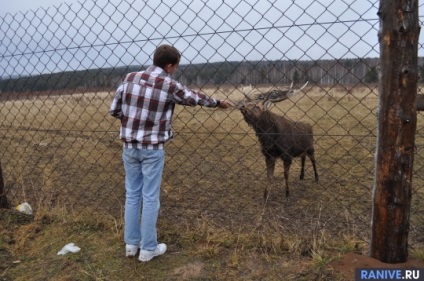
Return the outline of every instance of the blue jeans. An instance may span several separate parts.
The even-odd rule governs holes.
[[[142,250],[155,250],[158,244],[156,226],[160,205],[160,189],[165,157],[165,153],[163,149],[156,150],[123,148],[123,159],[126,176],[125,177],[125,189],[126,187],[124,238],[126,244],[135,245],[139,245]]]

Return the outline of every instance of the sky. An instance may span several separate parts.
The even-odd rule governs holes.
[[[77,0],[11,0],[0,0],[0,7],[2,7],[0,10],[0,16],[4,16],[8,13],[13,14],[20,12],[24,13],[31,10],[35,10],[41,8],[45,9],[50,7],[56,5],[63,3],[69,3],[67,4],[77,3]]]
[[[0,0],[0,69],[0,77],[27,75],[93,68],[151,64],[152,54],[156,46],[163,43],[173,44],[183,53],[181,64],[226,61],[257,60],[309,60],[378,57],[379,49],[377,35],[379,26],[377,14],[379,0],[319,0],[233,0],[229,1],[181,0],[85,0],[80,2],[76,0]]]

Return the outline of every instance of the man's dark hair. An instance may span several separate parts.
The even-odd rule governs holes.
[[[164,69],[166,65],[170,64],[174,65],[179,63],[181,56],[180,52],[174,47],[173,46],[164,44],[165,45],[160,45],[155,51],[153,59],[153,64],[160,67]]]

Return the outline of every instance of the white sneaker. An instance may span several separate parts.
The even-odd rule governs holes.
[[[125,246],[126,252],[126,257],[132,257],[136,255],[139,248],[139,245],[132,245],[126,244],[126,248]]]
[[[165,253],[167,248],[166,244],[162,243],[157,245],[156,249],[152,251],[144,250],[141,249],[140,251],[139,260],[143,262],[146,262],[157,256],[161,255]]]

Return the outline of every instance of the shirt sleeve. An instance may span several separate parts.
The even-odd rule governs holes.
[[[206,94],[200,92],[194,91],[180,84],[181,83],[176,83],[175,86],[175,90],[171,92],[173,92],[173,98],[175,103],[182,105],[190,106],[194,106],[198,105],[208,107],[217,107],[219,104],[219,100],[216,99],[206,95]]]
[[[118,119],[122,119],[123,118],[122,105],[122,96],[124,92],[124,84],[121,84],[118,88],[116,92],[112,101],[112,102],[109,113],[114,117]]]

